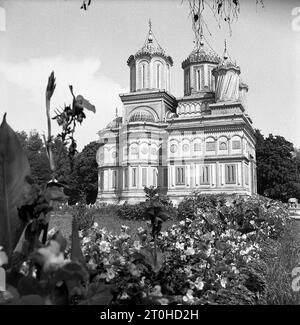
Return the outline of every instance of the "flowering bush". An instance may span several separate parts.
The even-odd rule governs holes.
[[[157,238],[157,250],[150,230],[141,228],[138,230],[139,240],[133,240],[128,233],[128,227],[122,227],[121,232],[118,236],[112,235],[104,229],[99,228],[97,224],[90,229],[81,232],[82,237],[83,251],[88,266],[95,271],[95,281],[112,284],[115,289],[113,304],[169,304],[173,303],[188,304],[249,304],[264,303],[266,294],[266,268],[264,260],[264,241],[270,237],[277,238],[288,221],[285,208],[282,204],[259,197],[254,198],[233,199],[231,203],[216,205],[214,210],[210,207],[204,211],[200,208],[196,210],[192,220],[188,218],[173,226],[167,231],[160,233]]]

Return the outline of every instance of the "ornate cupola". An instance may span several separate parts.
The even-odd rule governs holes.
[[[127,63],[130,68],[130,92],[158,89],[163,90],[170,91],[170,68],[173,64],[172,58],[166,54],[162,47],[158,43],[152,31],[152,25],[149,19],[149,29],[146,40],[142,48],[137,51],[135,55],[131,55],[127,61]]]
[[[187,59],[182,62],[182,67],[184,71],[184,95],[187,96],[195,93],[208,92],[215,92],[215,81],[213,76],[212,71],[219,63],[220,59],[216,52],[208,47],[204,44],[203,35],[202,30],[199,38],[196,42],[196,46]]]
[[[247,88],[248,89],[246,85],[240,84],[240,67],[233,63],[228,54],[227,49],[226,42],[225,40],[225,45],[223,57],[218,66],[213,70],[213,74],[216,80],[216,85],[215,96],[216,102],[239,101],[240,97],[240,88],[242,88],[243,95]]]

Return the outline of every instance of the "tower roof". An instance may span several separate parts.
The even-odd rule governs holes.
[[[220,62],[220,58],[216,52],[205,45],[203,39],[203,34],[201,33],[199,41],[196,42],[196,46],[195,48],[187,58],[187,59],[182,62],[182,68],[184,68],[191,64],[195,63],[206,62],[217,64]]]
[[[230,70],[228,69],[234,70],[239,73],[240,73],[240,68],[236,63],[236,62],[233,63],[231,58],[230,57],[228,53],[227,48],[226,40],[225,39],[225,44],[224,49],[223,56],[218,65],[215,69],[216,70]]]
[[[147,36],[143,46],[134,54],[136,55],[132,55],[128,58],[127,63],[129,65],[131,64],[132,60],[136,60],[138,58],[145,56],[151,57],[156,56],[160,56],[162,57],[172,65],[173,65],[173,61],[171,57],[167,55],[165,51],[160,45],[156,39],[152,31],[152,24],[150,19],[149,21],[149,28]]]

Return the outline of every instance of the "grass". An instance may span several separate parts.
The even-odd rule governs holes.
[[[292,289],[292,271],[300,262],[300,221],[292,221],[288,226],[283,235],[279,241],[270,241],[268,249],[269,249],[268,256],[265,261],[267,266],[266,271],[267,292],[268,292],[266,304],[271,305],[300,305],[300,296],[299,292],[294,292]]]
[[[113,234],[120,234],[121,226],[124,225],[129,227],[128,233],[134,238],[136,237],[137,231],[139,227],[147,228],[147,224],[146,221],[120,219],[120,218],[112,214],[108,215],[95,216],[95,220],[101,228],[105,228]],[[69,238],[71,234],[71,229],[72,217],[69,213],[65,213],[53,212],[50,218],[49,230],[53,227],[59,229],[66,238]],[[175,223],[174,221],[166,221],[162,227],[162,231],[168,229],[171,225]]]

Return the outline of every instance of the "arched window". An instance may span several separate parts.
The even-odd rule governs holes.
[[[197,91],[200,91],[201,89],[201,71],[202,70],[198,69],[196,71],[196,83]]]
[[[161,70],[160,64],[157,64],[156,67],[156,88],[160,88],[160,77],[161,73],[160,68]]]
[[[142,65],[141,74],[141,78],[142,86],[141,84],[142,88],[145,88],[145,72],[146,68],[145,70],[145,64]]]

